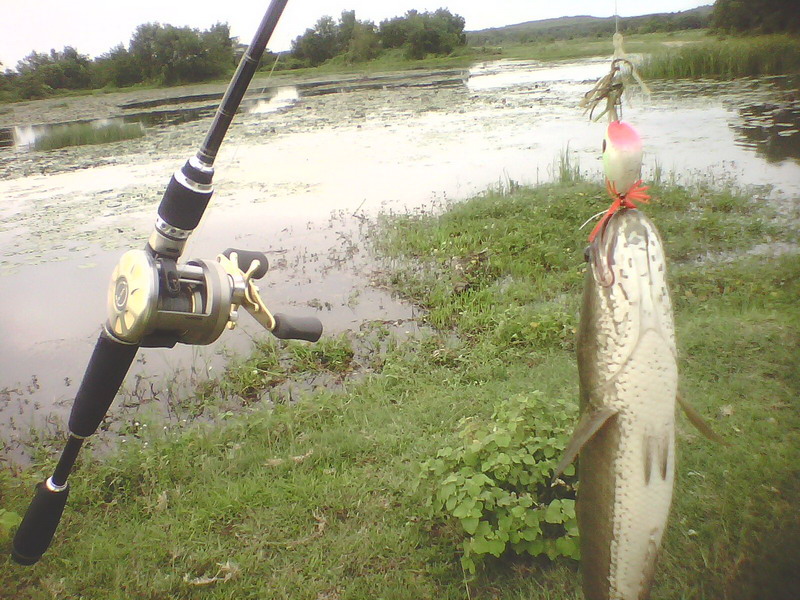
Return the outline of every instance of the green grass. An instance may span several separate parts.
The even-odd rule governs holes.
[[[800,37],[785,35],[769,35],[752,37],[729,38],[721,40],[709,40],[701,43],[682,46],[657,53],[650,57],[641,68],[641,74],[646,78],[701,78],[705,77],[726,79],[800,73]]]
[[[154,426],[107,457],[82,456],[73,478],[69,505],[52,547],[40,564],[26,569],[0,558],[0,597],[23,599],[62,597],[109,598],[156,598],[417,599],[422,598],[575,599],[581,597],[577,562],[565,558],[553,562],[507,555],[485,561],[474,580],[466,579],[458,558],[464,535],[457,521],[424,510],[431,488],[414,489],[421,463],[457,442],[462,417],[487,425],[498,402],[539,390],[541,401],[577,398],[574,338],[584,265],[582,255],[588,229],[577,231],[584,220],[609,204],[600,184],[581,181],[494,193],[442,208],[441,213],[381,218],[371,239],[391,266],[386,278],[397,290],[423,307],[427,333],[400,338],[378,323],[368,335],[355,332],[328,340],[320,348],[269,341],[223,376],[228,394],[249,398],[237,413],[163,432]],[[775,221],[766,205],[730,188],[654,186],[654,203],[644,208],[661,229],[668,251],[684,394],[732,445],[713,445],[679,419],[679,467],[673,511],[656,577],[653,599],[777,599],[796,598],[800,532],[796,509],[800,491],[800,431],[798,413],[800,334],[800,259],[796,254],[768,260],[745,253],[753,245],[769,240],[797,240],[797,232]],[[344,382],[337,390],[302,394],[291,402],[258,399],[276,372],[288,378],[326,371]],[[51,472],[49,460],[18,475],[0,475],[0,507],[22,514],[34,482]],[[200,586],[197,577],[222,579]],[[362,377],[346,378],[359,365]]]
[[[34,145],[35,149],[44,151],[73,146],[109,143],[118,141],[138,138],[144,136],[144,129],[138,124],[129,124],[111,123],[98,126],[86,123],[77,123],[73,124],[55,126],[44,135],[36,139]]]
[[[507,44],[493,48],[497,58],[548,60],[562,60],[600,56],[611,56],[613,49],[612,41],[610,36],[576,38],[571,40],[560,40],[522,44]],[[688,30],[670,33],[624,34],[624,48],[627,53],[650,53],[663,51],[674,44],[690,44],[707,39],[706,30]],[[490,47],[483,50],[490,51]]]

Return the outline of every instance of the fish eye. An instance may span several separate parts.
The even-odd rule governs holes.
[[[606,141],[607,140],[603,139],[602,146],[602,152],[605,152],[606,148]]]

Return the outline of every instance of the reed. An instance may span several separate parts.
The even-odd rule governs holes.
[[[56,127],[34,141],[34,149],[39,150],[50,150],[72,146],[107,143],[137,138],[144,136],[144,129],[138,124],[110,123],[99,126],[86,123],[75,123]]]
[[[641,72],[645,78],[701,78],[706,77],[727,79],[773,75],[800,73],[800,38],[786,35],[771,35],[754,37],[733,38],[689,44],[654,54],[642,65]]]

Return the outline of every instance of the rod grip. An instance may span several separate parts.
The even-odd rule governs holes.
[[[76,436],[84,438],[94,433],[105,416],[119,389],[135,356],[138,346],[126,344],[117,341],[104,331],[99,336],[74,402],[69,419],[69,430]]]
[[[271,334],[280,339],[290,339],[303,340],[311,342],[316,342],[321,336],[323,328],[322,322],[315,317],[299,317],[289,316],[282,314],[273,314],[276,325]]]
[[[40,559],[50,545],[62,515],[67,499],[69,490],[68,483],[62,491],[55,491],[49,487],[45,481],[36,485],[34,497],[14,537],[12,545],[12,559],[22,565],[33,565]]]

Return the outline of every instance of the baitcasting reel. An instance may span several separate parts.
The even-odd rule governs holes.
[[[317,341],[322,333],[322,323],[314,317],[290,317],[271,313],[264,304],[254,280],[263,277],[269,268],[264,253],[229,249],[213,260],[195,259],[179,265],[173,259],[154,256],[146,250],[132,250],[124,253],[113,272],[108,293],[106,331],[120,342],[147,347],[172,347],[177,343],[204,345],[214,342],[226,328],[235,328],[240,305],[277,338]]]

